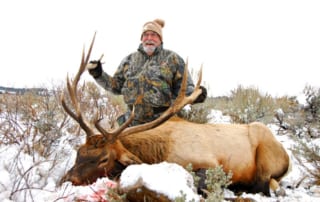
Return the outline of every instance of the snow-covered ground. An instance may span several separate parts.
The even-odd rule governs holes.
[[[25,148],[19,145],[0,146],[0,201],[7,202],[51,202],[58,201],[71,202],[76,198],[91,201],[108,201],[105,194],[108,189],[116,186],[115,182],[112,181],[107,178],[98,179],[97,182],[89,186],[72,186],[68,181],[60,186],[57,184],[66,171],[66,167],[70,168],[73,164],[76,152],[66,143],[69,136],[65,136],[56,147],[56,153],[51,155],[49,159],[44,159],[35,153],[31,156],[24,152]],[[159,164],[151,165],[146,164],[130,166],[124,171],[121,181],[122,188],[127,188],[137,183],[144,183],[143,185],[168,196],[168,197],[173,198],[180,195],[180,190],[187,194],[187,199],[192,199],[199,200],[199,196],[194,193],[190,176],[181,166],[164,162]],[[270,197],[261,196],[260,194],[243,194],[243,196],[255,199],[256,201],[269,202],[285,201],[292,202],[304,201],[302,202],[320,201],[320,186],[313,186],[309,187],[307,179],[297,186],[305,175],[303,169],[292,156],[290,149],[293,142],[288,136],[284,135],[280,136],[276,135],[277,139],[283,144],[292,158],[292,171],[282,180],[281,184],[286,193],[286,197],[276,197],[274,194]],[[228,123],[230,119],[217,110],[211,114],[212,122]],[[269,128],[276,134],[277,127],[269,124]],[[233,196],[232,192],[226,190],[226,196]],[[59,164],[55,163],[59,160]]]

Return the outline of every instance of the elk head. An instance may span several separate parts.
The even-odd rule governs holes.
[[[136,126],[128,127],[134,118],[134,111],[133,109],[129,119],[121,126],[110,132],[104,129],[99,123],[98,114],[95,117],[94,124],[90,124],[81,113],[80,106],[77,94],[77,86],[81,76],[87,67],[95,38],[95,34],[87,54],[85,54],[83,49],[80,67],[74,79],[71,81],[67,75],[67,91],[70,100],[69,102],[73,109],[70,109],[65,99],[64,92],[61,97],[61,102],[64,109],[79,125],[86,132],[86,143],[78,149],[75,164],[65,175],[61,180],[61,182],[70,181],[75,185],[80,185],[89,184],[95,182],[97,178],[107,176],[111,178],[117,177],[126,166],[132,164],[143,163],[140,159],[124,147],[118,137],[120,137],[147,130],[154,128],[166,121],[173,115],[182,109],[186,105],[193,102],[201,93],[201,89],[199,88],[201,80],[201,71],[200,69],[199,78],[195,90],[191,95],[187,97],[185,96],[187,84],[187,64],[184,75],[181,88],[178,96],[174,104],[168,109],[157,119],[151,122]],[[95,134],[95,129],[101,133]]]

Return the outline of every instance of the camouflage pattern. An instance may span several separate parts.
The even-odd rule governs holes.
[[[96,78],[97,83],[105,89],[110,91],[116,94],[123,95],[125,103],[129,106],[130,110],[135,103],[135,118],[134,125],[151,121],[159,116],[159,110],[154,110],[160,107],[169,107],[177,96],[181,85],[185,64],[183,60],[179,55],[172,51],[164,49],[162,45],[157,47],[153,55],[149,56],[145,53],[141,43],[137,51],[124,58],[118,68],[113,77],[112,77],[105,72],[104,71],[100,77]],[[194,88],[193,82],[189,72],[188,73],[187,95],[191,94]]]

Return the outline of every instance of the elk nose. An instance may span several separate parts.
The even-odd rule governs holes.
[[[61,186],[64,182],[68,181],[66,175],[62,177],[59,182],[59,186]]]
[[[80,179],[77,178],[73,176],[67,175],[66,175],[61,179],[59,184],[61,185],[65,182],[69,181],[74,185],[80,185],[82,184]]]

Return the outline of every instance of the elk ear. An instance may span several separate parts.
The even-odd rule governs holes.
[[[143,163],[137,156],[132,153],[127,149],[122,144],[118,139],[112,146],[114,150],[116,155],[117,155],[117,158],[116,158],[122,165],[127,166],[131,164],[139,164]]]
[[[120,163],[126,166],[133,164],[139,164],[143,163],[137,156],[128,151],[124,152],[123,152],[120,157],[119,160]]]

